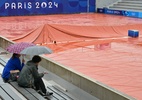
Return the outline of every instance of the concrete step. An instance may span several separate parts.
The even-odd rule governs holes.
[[[142,7],[142,3],[124,3],[120,2],[118,3],[113,5],[113,6],[117,5],[124,6],[133,6]]]
[[[109,8],[113,7],[118,8],[131,9],[135,9],[133,10],[137,9],[140,10],[138,9],[142,9],[142,7],[138,7],[134,6],[136,7],[132,6],[124,6],[120,5],[116,5],[114,6],[110,6]]]
[[[70,94],[69,95],[68,90],[58,84],[54,81],[52,80],[48,81],[44,79],[42,80],[44,81],[46,88],[47,86],[47,91],[52,92],[53,92],[53,96],[49,97],[50,100],[57,100],[55,99],[60,100],[77,100],[77,98],[76,98]]]
[[[141,3],[142,1],[142,0],[137,0],[139,1],[133,0],[123,0],[118,2],[127,3]]]
[[[110,6],[109,9],[119,10],[123,10],[134,11],[142,11],[142,6],[141,8],[139,7],[132,7],[120,6]]]
[[[116,3],[127,4],[142,4],[142,1],[137,2],[133,1],[128,2],[130,1],[121,1],[123,2],[118,2]]]
[[[112,5],[108,6],[109,9],[116,10],[121,10],[134,11],[142,11],[142,0],[122,0],[120,1],[119,1],[115,3]]]
[[[142,10],[138,10],[134,9],[136,10],[131,9],[119,8],[110,8],[108,9],[115,10],[119,10],[128,11],[141,12],[142,12]]]
[[[142,1],[142,0],[121,0],[124,1]]]
[[[14,88],[9,84],[8,83],[4,83],[0,75],[0,100],[28,100]]]

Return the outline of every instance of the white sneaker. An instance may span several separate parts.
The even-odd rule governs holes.
[[[54,94],[51,92],[46,92],[46,96],[50,96]]]

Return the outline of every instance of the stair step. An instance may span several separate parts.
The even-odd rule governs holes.
[[[114,6],[109,6],[112,7],[116,7],[121,8],[134,9],[142,9],[142,7],[136,6],[126,6],[120,5],[116,5]]]
[[[121,3],[114,4],[113,6],[117,5],[126,6],[137,6],[142,7],[142,3],[136,3],[138,4],[134,3],[125,3],[119,2]]]
[[[140,9],[140,7],[136,7],[124,6],[111,6],[108,8],[118,8],[129,9],[136,10],[134,9],[138,10],[142,10],[142,6]]]
[[[124,1],[142,1],[142,0],[121,0]]]
[[[122,10],[135,11],[142,11],[142,0],[120,0],[122,1],[118,1],[118,2],[113,4],[113,5],[108,6],[109,9],[116,10]]]
[[[121,10],[134,11],[142,11],[142,9],[138,9],[128,8],[116,7],[109,7],[109,9],[117,10]]]
[[[135,1],[121,1],[123,2],[119,2],[117,3],[121,3],[134,4],[142,4],[142,1],[137,2]]]

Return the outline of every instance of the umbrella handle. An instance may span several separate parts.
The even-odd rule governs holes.
[[[24,59],[24,55],[22,55],[22,59]]]
[[[26,55],[22,55],[22,63],[24,63],[25,62],[24,57]]]

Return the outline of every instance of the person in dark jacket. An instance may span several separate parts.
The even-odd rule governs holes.
[[[8,82],[10,78],[10,71],[13,70],[17,70],[21,71],[24,65],[25,60],[23,59],[21,64],[20,56],[22,55],[14,53],[13,53],[12,57],[9,59],[4,68],[2,73],[2,77],[4,81],[4,82]]]
[[[38,92],[44,96],[45,94],[45,96],[49,96],[53,94],[54,93],[47,92],[47,91],[46,89],[43,81],[42,78],[43,77],[45,73],[38,73],[38,65],[41,60],[40,56],[35,55],[32,59],[33,60],[28,61],[25,65],[21,71],[19,75],[19,77],[17,81],[19,86],[24,87],[30,88],[35,87],[35,88]]]

